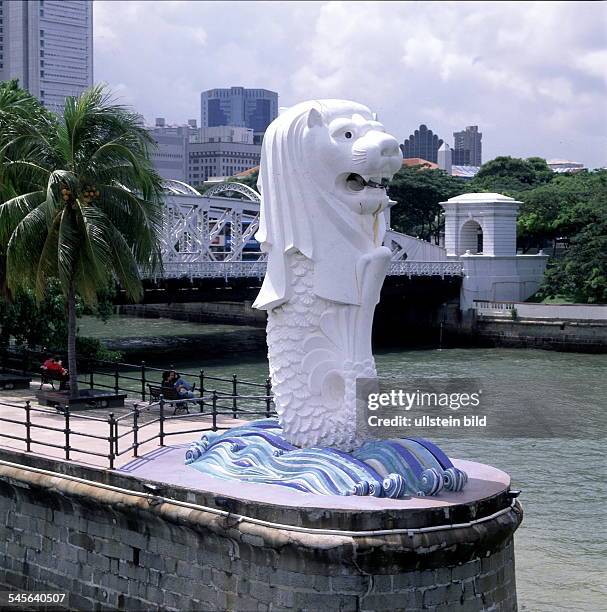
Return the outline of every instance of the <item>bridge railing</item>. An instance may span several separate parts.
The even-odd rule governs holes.
[[[182,262],[165,262],[162,278],[222,278],[226,279],[233,278],[256,278],[261,279],[266,273],[267,261],[186,261]],[[463,264],[458,261],[417,261],[397,260],[391,262],[388,275],[393,276],[462,276]],[[160,279],[160,274],[153,279]]]
[[[188,262],[165,262],[163,265],[163,274],[151,278],[155,280],[163,278],[226,278],[256,278],[261,279],[265,275],[267,264],[265,261],[190,261]]]

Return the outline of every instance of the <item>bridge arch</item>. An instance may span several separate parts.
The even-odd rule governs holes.
[[[225,183],[221,183],[205,191],[203,195],[205,197],[215,197],[227,193],[233,193],[235,192],[245,196],[249,200],[256,202],[260,202],[260,194],[252,188],[242,183],[236,182],[227,182]]]

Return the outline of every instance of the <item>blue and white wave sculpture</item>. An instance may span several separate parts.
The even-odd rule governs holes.
[[[467,482],[467,473],[455,467],[443,451],[428,440],[416,438],[370,441],[350,453],[331,448],[297,448],[284,439],[282,430],[276,419],[262,419],[221,433],[207,432],[186,451],[185,463],[203,473],[220,479],[285,486],[304,492],[328,495],[353,495],[398,498],[413,496],[435,495],[443,489],[450,491],[461,491]]]

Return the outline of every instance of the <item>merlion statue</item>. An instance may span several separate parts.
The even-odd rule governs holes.
[[[256,237],[267,256],[267,273],[254,307],[268,311],[267,335],[269,363],[275,403],[285,438],[291,444],[302,447],[323,446],[349,451],[362,442],[356,439],[355,386],[357,377],[372,378],[377,374],[370,344],[373,316],[392,253],[382,243],[386,229],[383,211],[391,204],[385,189],[389,180],[403,163],[397,140],[389,135],[366,106],[345,100],[319,100],[301,103],[281,114],[268,128],[264,138],[258,186],[262,197],[259,229]]]

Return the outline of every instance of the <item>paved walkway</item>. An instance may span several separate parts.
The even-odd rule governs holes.
[[[25,438],[26,432],[24,404],[28,399],[31,403],[31,438],[36,441],[31,444],[31,452],[41,456],[65,459],[65,418],[63,414],[46,407],[39,406],[35,394],[40,383],[32,383],[29,390],[0,391],[0,417],[14,422],[0,421],[0,447],[23,451],[27,450],[25,442],[4,437],[6,435]],[[133,457],[132,450],[124,452],[133,442],[133,407],[147,406],[147,402],[128,399],[124,408],[98,409],[70,412],[70,460],[109,469],[109,441],[110,427],[106,420],[111,411],[116,419],[125,418],[118,421],[118,435],[127,434],[118,441],[118,452],[123,453],[115,459],[115,468],[126,465]],[[190,414],[172,416],[173,410],[165,409],[166,418],[164,423],[165,445],[185,445],[201,436],[201,432],[213,429],[211,414],[199,414],[197,406],[190,406]],[[139,456],[159,448],[158,405],[139,413],[139,442],[155,437],[152,441],[142,443],[139,448]],[[217,425],[219,429],[227,429],[246,422],[226,415],[217,415]],[[89,455],[81,450],[97,453],[104,456]],[[51,427],[55,429],[42,429],[36,426]],[[99,437],[85,437],[82,433]]]

